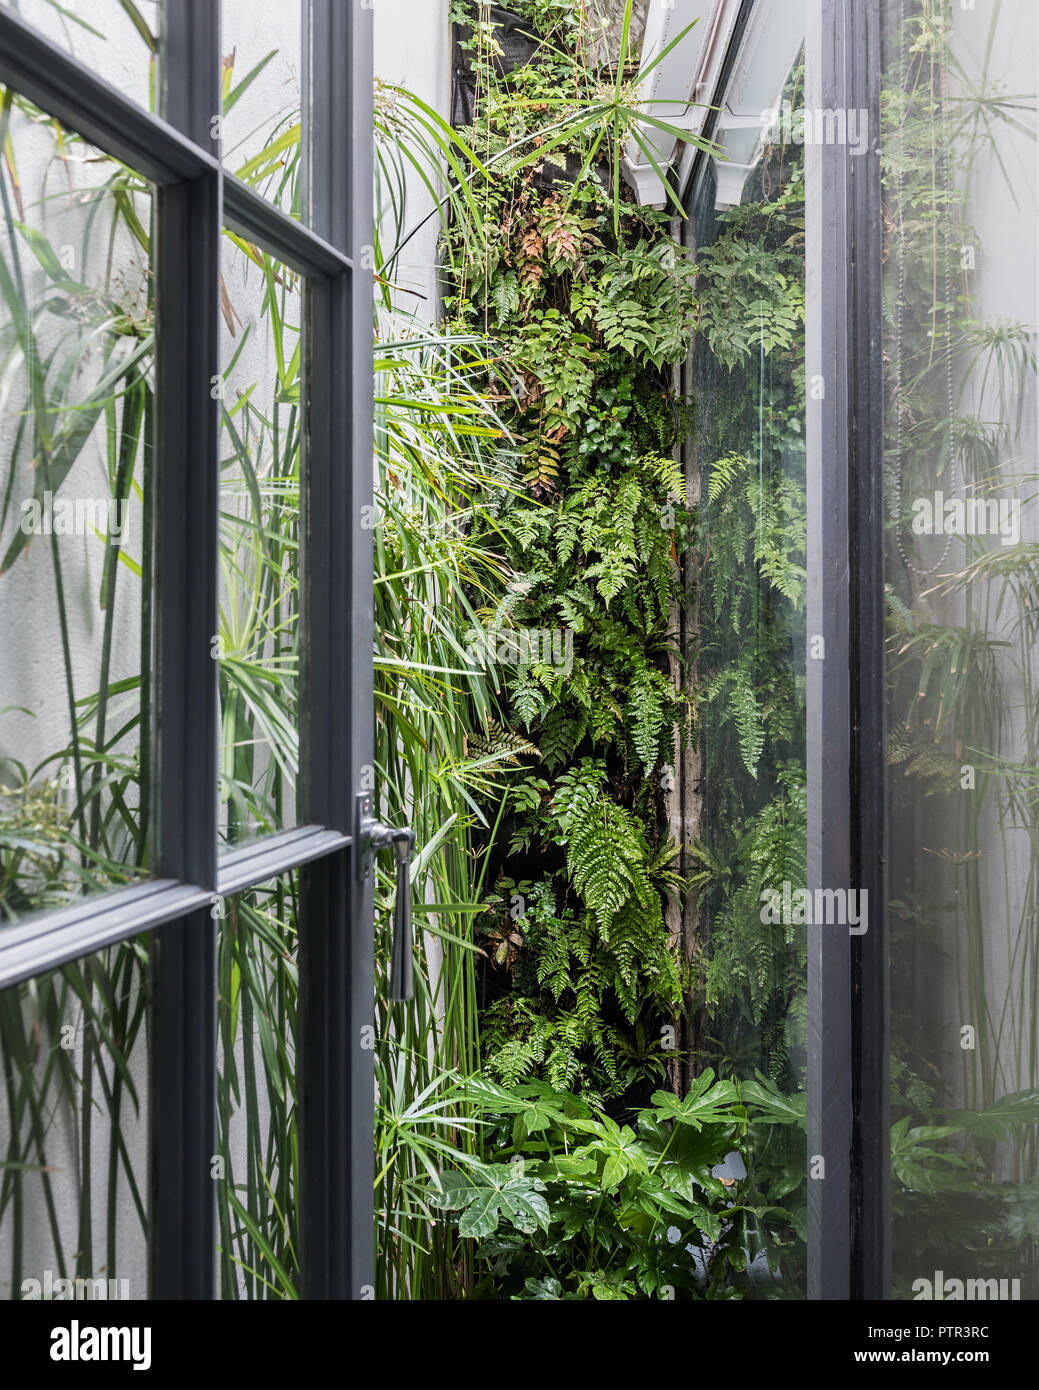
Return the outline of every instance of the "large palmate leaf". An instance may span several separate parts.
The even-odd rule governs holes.
[[[669,1189],[691,1202],[700,1202],[704,1191],[722,1200],[727,1198],[726,1186],[713,1174],[713,1170],[724,1158],[730,1147],[731,1129],[722,1126],[697,1129],[687,1125],[670,1127],[644,1111],[639,1120],[640,1142],[653,1163],[654,1169]]]
[[[740,1086],[741,1097],[751,1113],[749,1118],[769,1124],[796,1124],[803,1128],[806,1122],[806,1095],[802,1093],[785,1094],[773,1083],[763,1078],[744,1082]]]
[[[739,1103],[740,1097],[736,1085],[729,1081],[715,1081],[713,1069],[707,1068],[695,1081],[686,1096],[680,1099],[668,1092],[658,1091],[652,1095],[653,1117],[660,1120],[669,1120],[698,1129],[707,1124],[731,1124],[734,1118],[732,1107]]]
[[[967,1110],[954,1112],[949,1118],[980,1139],[996,1141],[1013,1139],[1019,1126],[1039,1124],[1039,1090],[1026,1090],[1008,1094],[984,1110]]]
[[[911,1127],[911,1118],[905,1117],[892,1126],[891,1137],[892,1169],[896,1178],[911,1190],[931,1194],[964,1186],[966,1163],[960,1156],[931,1147],[935,1143],[960,1132],[955,1126],[925,1126]]]
[[[546,1186],[541,1180],[524,1176],[521,1167],[515,1164],[481,1164],[472,1164],[469,1171],[441,1173],[437,1184],[429,1188],[429,1203],[438,1209],[461,1211],[459,1234],[464,1237],[482,1237],[492,1234],[503,1219],[523,1233],[531,1234],[539,1227],[547,1232],[550,1220],[548,1204],[542,1194]]]

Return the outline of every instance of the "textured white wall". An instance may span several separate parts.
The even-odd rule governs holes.
[[[450,116],[450,26],[448,20],[448,0],[373,0],[375,76],[381,82],[406,88],[448,120]],[[422,224],[403,252],[394,283],[423,295],[422,300],[408,294],[399,296],[400,309],[433,319],[436,315],[437,295],[436,246],[440,225],[429,192],[416,178],[407,192],[406,227],[410,229]]]

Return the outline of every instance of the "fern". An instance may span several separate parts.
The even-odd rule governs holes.
[[[739,752],[745,767],[752,777],[757,778],[758,765],[764,749],[766,734],[752,673],[743,662],[724,667],[708,684],[704,695],[708,701],[724,706],[725,717],[735,725],[739,746]]]
[[[630,724],[632,742],[647,777],[661,758],[661,742],[667,716],[672,713],[674,693],[669,683],[660,673],[649,668],[643,668],[632,682],[631,693],[626,712]]]
[[[675,886],[659,836],[652,771],[673,746],[675,726],[689,711],[669,676],[671,609],[680,595],[678,560],[691,535],[682,468],[673,453],[687,414],[664,384],[664,365],[684,360],[698,310],[694,264],[657,213],[626,204],[618,238],[609,194],[590,173],[558,193],[546,168],[484,187],[481,231],[460,221],[448,231],[460,331],[483,331],[488,309],[497,321],[496,343],[488,354],[491,394],[503,409],[509,481],[485,513],[495,517],[506,593],[478,596],[487,628],[570,629],[581,638],[571,670],[537,663],[504,669],[501,723],[529,733],[541,760],[508,796],[508,854],[536,857],[544,877],[531,898],[518,945],[500,932],[486,968],[509,992],[482,1011],[482,1047],[492,1074],[509,1083],[534,1075],[592,1098],[619,1096],[636,1083],[663,1076],[665,1060],[652,1024],[657,1010],[669,1017],[681,995],[680,973],[663,916],[663,894]],[[497,111],[472,135],[487,158],[552,121],[552,104],[533,99],[545,70],[532,67],[502,75],[482,55],[473,57],[487,78],[484,109]],[[559,0],[537,0],[537,16],[558,19]],[[565,144],[553,154],[565,168],[576,152]],[[569,42],[563,30],[551,52],[556,63]]]
[[[518,278],[514,271],[497,272],[492,280],[490,289],[491,299],[496,311],[498,327],[502,326],[519,311],[520,295]]]
[[[595,917],[601,931],[607,940],[612,919],[631,901],[648,913],[654,907],[660,916],[659,898],[645,871],[649,854],[643,829],[637,818],[604,794],[605,771],[601,765],[584,758],[579,768],[559,778],[552,808],[559,829],[558,840],[566,846],[568,872],[579,894]]]

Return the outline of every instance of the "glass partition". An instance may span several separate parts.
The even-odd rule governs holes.
[[[1,0],[6,5],[47,39],[65,51],[125,95],[152,111],[158,110],[159,55],[162,50],[161,0]]]
[[[1036,721],[1039,554],[1036,455],[1036,99],[1039,13],[1029,0],[972,6],[901,0],[884,4],[883,173],[886,551],[887,555],[893,1244],[894,1297],[913,1299],[1036,1298],[1039,1195],[1036,1150],[1039,1113],[1039,728]]]
[[[0,1057],[3,1073],[3,1097],[0,1101],[0,1301],[138,1300],[148,1298],[148,1157],[151,1047],[147,1014],[153,975],[151,960],[152,933],[145,934],[0,992]]]
[[[301,377],[303,325],[303,278],[241,237],[225,231],[221,260],[221,384],[220,573],[218,628],[213,651],[219,667],[221,714],[219,821],[222,840],[229,846],[297,825],[296,788],[299,760],[299,674]]]
[[[732,1266],[726,1280],[749,1297],[804,1297],[806,1169],[805,1118],[806,909],[805,816],[805,553],[804,156],[793,114],[803,113],[803,6],[773,6],[746,32],[713,134],[722,152],[703,162],[693,190],[685,236],[697,259],[700,330],[687,374],[696,420],[685,453],[690,498],[699,498],[698,564],[687,577],[686,650],[700,688],[698,738],[685,767],[686,865],[695,889],[683,915],[686,955],[694,962],[696,982],[686,1026],[691,1076],[708,1066],[740,1080],[750,1122],[747,1169],[726,1175],[741,1180],[737,1239],[717,1255]]]
[[[222,134],[224,167],[289,215],[308,221],[306,209],[301,215],[301,159],[304,93],[306,88],[305,13],[309,0],[212,0],[220,5],[222,32]]]

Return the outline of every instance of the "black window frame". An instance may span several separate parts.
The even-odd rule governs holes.
[[[301,868],[299,1068],[303,1298],[368,1299],[374,1282],[373,1154],[374,1058],[368,1033],[374,1018],[372,899],[360,792],[373,761],[373,539],[360,523],[372,501],[372,314],[369,249],[372,233],[372,14],[369,6],[333,0],[303,0],[304,138],[310,225],[299,223],[222,169],[220,146],[220,5],[213,0],[163,0],[160,117],[145,110],[5,7],[0,7],[0,80],[102,150],[143,174],[156,188],[157,405],[154,484],[156,648],[152,739],[156,762],[152,878],[0,930],[0,989],[143,933],[152,932],[149,1182],[149,1297],[160,1299],[215,1299],[217,1246],[216,1197],[210,1162],[217,1149],[217,932],[213,902]],[[219,377],[219,251],[225,225],[305,276],[305,461],[302,519],[300,826],[238,849],[219,853],[217,817],[218,685],[210,641],[216,628],[220,404],[209,388]]]
[[[815,147],[815,195],[809,194],[809,247],[814,225],[817,319],[807,323],[809,353],[826,383],[825,398],[809,405],[809,428],[817,430],[817,448],[809,451],[809,631],[826,635],[825,660],[809,664],[808,734],[809,766],[808,886],[841,885],[868,895],[868,930],[851,938],[824,927],[810,936],[808,1118],[809,1152],[826,1156],[826,1179],[809,1183],[809,1299],[878,1301],[890,1298],[891,1177],[890,1110],[889,927],[887,865],[887,739],[882,308],[881,125],[881,8],[877,0],[824,0],[806,6],[810,107],[865,111],[869,147],[857,154],[848,142]]]

